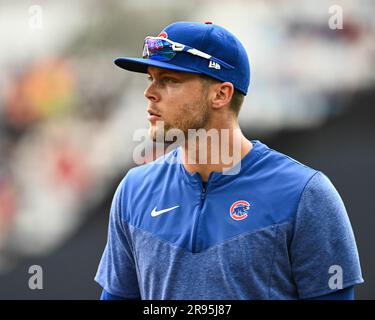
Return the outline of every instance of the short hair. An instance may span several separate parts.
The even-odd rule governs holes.
[[[235,88],[230,104],[230,108],[236,117],[238,117],[241,107],[244,101],[245,95],[236,89]],[[200,77],[205,87],[206,86],[207,87],[212,84],[222,82],[222,81],[213,78],[209,76],[203,74],[199,74]]]

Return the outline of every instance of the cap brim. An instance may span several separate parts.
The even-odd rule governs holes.
[[[114,63],[119,67],[123,69],[135,72],[143,73],[147,73],[148,66],[157,67],[172,70],[199,74],[202,73],[191,69],[182,67],[166,62],[149,59],[122,57],[114,59]]]

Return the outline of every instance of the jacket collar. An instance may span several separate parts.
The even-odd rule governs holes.
[[[262,153],[269,149],[267,146],[258,140],[251,140],[253,147],[243,158],[242,160],[233,167],[223,172],[211,172],[207,181],[207,185],[211,184],[215,185],[224,184],[229,182],[245,174],[254,163],[255,163]],[[182,176],[185,181],[190,184],[202,184],[202,179],[201,175],[197,172],[191,173],[186,170],[182,162],[181,154],[183,150],[179,146],[175,151],[179,169],[179,172]]]

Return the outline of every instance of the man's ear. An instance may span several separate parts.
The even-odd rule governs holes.
[[[218,83],[214,85],[213,89],[212,98],[212,107],[215,109],[220,109],[229,104],[231,100],[234,93],[234,88],[232,83],[228,82],[221,82],[223,83]]]

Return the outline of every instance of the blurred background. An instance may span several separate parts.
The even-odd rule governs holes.
[[[133,165],[133,133],[136,129],[149,127],[146,120],[146,100],[142,94],[147,83],[146,76],[121,70],[113,65],[113,58],[120,56],[140,56],[145,35],[156,35],[169,23],[180,20],[211,21],[225,27],[238,36],[248,50],[252,72],[250,89],[240,115],[242,129],[248,138],[261,140],[272,148],[289,155],[329,176],[344,200],[357,241],[365,283],[356,288],[358,299],[375,299],[375,262],[374,249],[375,205],[373,199],[375,188],[374,108],[375,104],[375,1],[366,0],[352,1],[334,0],[299,1],[295,0],[244,1],[238,0],[226,1],[208,0],[202,1],[146,0],[14,1],[0,0],[0,299],[97,299],[102,289],[93,280],[106,241],[109,210],[113,194],[122,178]],[[43,290],[30,290],[28,285],[30,265],[40,265],[43,269]],[[342,13],[342,29],[338,18],[334,18]]]

